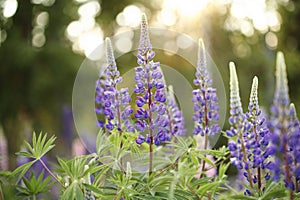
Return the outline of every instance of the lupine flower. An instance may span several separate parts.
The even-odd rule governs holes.
[[[97,126],[100,128],[104,128],[106,120],[105,122],[104,107],[105,109],[104,102],[104,93],[106,89],[105,84],[106,86],[105,81],[106,77],[103,71],[105,70],[103,70],[99,72],[99,77],[97,81],[96,82],[96,86],[95,107],[95,112],[97,115]]]
[[[267,149],[269,142],[270,132],[267,126],[265,118],[262,114],[262,112],[259,107],[257,89],[258,91],[258,81],[257,77],[254,77],[252,85],[249,104],[248,108],[248,112],[246,114],[247,121],[247,125],[250,124],[250,128],[248,132],[245,132],[243,136],[245,142],[246,152],[250,166],[248,167],[252,168],[253,182],[258,184],[258,189],[261,189],[262,183],[262,176],[267,180],[270,178],[269,173],[265,169],[266,163],[269,156]]]
[[[207,70],[206,53],[203,41],[200,38],[199,42],[198,57],[197,66],[197,70],[195,74],[196,78],[194,80],[194,84],[199,88],[194,90],[193,91],[193,98],[192,100],[194,104],[194,112],[193,119],[195,122],[194,133],[195,135],[200,134],[201,136],[208,135],[213,135],[216,133],[220,132],[220,128],[216,122],[219,120],[219,116],[218,111],[219,110],[218,99],[216,92],[216,89],[212,87],[212,81],[210,78]]]
[[[279,113],[284,110],[281,110],[277,107],[284,106],[288,108],[290,100],[289,98],[288,83],[286,71],[286,66],[283,53],[282,52],[278,52],[277,54],[276,67],[276,86],[273,104],[272,109],[272,113],[275,114],[279,114]]]
[[[167,112],[170,123],[169,124],[169,131],[172,135],[176,134],[181,136],[185,134],[186,130],[184,126],[184,120],[182,111],[180,110],[179,109],[174,96],[174,93],[172,85],[170,85],[169,87],[168,85],[167,102]]]
[[[117,86],[122,80],[120,73],[117,68],[110,39],[106,37],[106,45],[107,53],[106,51],[107,61],[107,67],[101,75],[97,81],[96,86],[96,99],[95,97],[96,107],[95,112],[99,115],[104,115],[106,119],[102,118],[98,119],[98,127],[104,127],[109,130],[116,128],[120,131],[124,129],[128,131],[133,132],[134,128],[129,119],[130,115],[132,114],[133,110],[129,104],[131,102],[131,98],[128,91],[128,88],[123,88],[120,90],[118,90]],[[122,122],[125,124],[122,126]]]
[[[289,132],[288,139],[288,147],[289,145],[288,152],[288,168],[292,177],[293,177],[290,182],[288,186],[291,189],[296,189],[296,192],[299,192],[300,169],[300,145],[299,147],[300,141],[300,126],[299,121],[297,117],[295,108],[294,103],[290,104],[289,113],[289,119],[288,128]]]
[[[271,115],[269,125],[270,129],[272,133],[270,139],[271,145],[268,149],[269,154],[276,156],[275,160],[272,162],[268,162],[267,168],[273,171],[273,180],[278,181],[280,180],[280,175],[283,174],[284,178],[285,186],[291,190],[298,190],[299,168],[298,164],[299,160],[299,149],[297,146],[299,143],[299,123],[296,114],[295,109],[293,104],[289,105],[290,101],[288,91],[288,84],[287,80],[286,67],[283,54],[282,52],[278,52],[277,56],[276,69],[276,86],[273,104],[271,108]]]
[[[144,142],[147,142],[151,144],[159,145],[160,143],[170,139],[167,133],[167,130],[169,122],[166,116],[166,106],[165,85],[162,79],[163,75],[158,62],[153,62],[152,58],[153,58],[155,54],[153,50],[150,41],[148,30],[148,26],[147,19],[145,14],[143,14],[142,19],[141,26],[141,30],[140,43],[138,48],[137,61],[139,66],[135,68],[135,77],[136,85],[134,91],[137,95],[136,104],[138,108],[134,116],[137,118],[136,125],[137,130],[141,132],[148,130],[148,134],[147,134],[145,139],[141,135],[137,138],[136,142],[140,144]]]
[[[231,159],[232,163],[236,165],[239,170],[244,170],[243,174],[250,184],[251,188],[254,188],[254,184],[258,183],[258,188],[260,191],[262,184],[262,176],[269,180],[269,174],[265,170],[266,160],[269,156],[267,152],[268,140],[270,134],[265,122],[265,118],[262,116],[262,112],[259,107],[258,102],[257,87],[258,89],[258,81],[257,77],[254,77],[252,85],[248,110],[246,114],[243,113],[242,106],[239,94],[239,90],[238,81],[235,68],[234,63],[230,63],[230,115],[229,122],[231,126],[230,130],[225,131],[230,139],[228,143],[228,147],[231,153],[232,158]],[[249,190],[244,193],[250,195]]]

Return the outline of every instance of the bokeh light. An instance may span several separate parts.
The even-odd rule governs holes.
[[[93,50],[98,46],[103,43],[103,31],[100,26],[100,25],[96,23],[95,18],[101,11],[101,7],[98,1],[89,1],[87,2],[83,1],[79,2],[85,2],[78,9],[79,19],[70,23],[66,30],[66,34],[70,41],[71,40],[73,44],[72,48],[74,52],[80,53],[84,53],[85,56],[92,60],[100,59],[100,57],[95,54],[92,54]]]
[[[13,16],[15,13],[17,9],[18,5],[18,4],[17,0],[6,0],[5,2],[4,0],[3,7],[3,15],[5,18],[9,18]]]
[[[247,1],[243,0],[188,0],[184,1],[178,0],[152,0],[151,5],[157,9],[157,12],[150,13],[150,26],[160,28],[168,28],[182,33],[186,33],[195,40],[204,35],[209,35],[209,14],[216,13],[225,17],[223,28],[231,33],[237,31],[249,39],[257,34],[264,34],[267,47],[273,50],[277,48],[276,33],[280,31],[282,20],[278,10],[280,3],[288,4],[288,0],[277,1],[257,0],[251,0]],[[95,21],[95,17],[99,15],[101,11],[101,4],[97,1],[76,0],[80,5],[78,9],[79,19],[70,23],[66,29],[67,37],[73,42],[73,50],[79,53],[83,53],[88,57],[92,49],[103,42],[103,32],[99,24]],[[149,12],[142,4],[131,4],[124,7],[122,11],[118,13],[115,19],[116,25],[114,35],[138,27],[142,12]],[[241,39],[234,39],[233,46],[235,54],[239,57],[245,58],[251,54],[251,49],[247,43]],[[177,38],[176,43],[168,41],[163,41],[165,46],[173,47],[176,52],[178,47],[184,49],[189,47],[189,44],[184,43],[183,38]],[[119,40],[116,46],[118,51],[123,52],[127,52],[131,45],[131,38]],[[96,39],[92,42],[88,37]]]

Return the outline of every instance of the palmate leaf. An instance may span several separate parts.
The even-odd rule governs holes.
[[[16,169],[13,171],[12,175],[15,176],[19,173],[19,177],[17,178],[17,182],[21,181],[20,180],[28,170],[36,161],[40,159],[54,147],[54,142],[56,138],[55,136],[50,137],[47,141],[47,133],[45,134],[40,133],[37,139],[36,134],[34,131],[32,138],[32,147],[28,142],[24,141],[25,148],[29,151],[23,151],[16,153],[16,155],[23,156],[35,159],[36,160],[31,161],[20,166]]]
[[[39,159],[45,155],[47,153],[55,146],[54,143],[54,142],[56,138],[57,137],[53,136],[46,141],[47,137],[47,133],[42,136],[44,134],[40,133],[38,138],[36,138],[36,134],[34,131],[32,141],[32,146],[26,141],[24,141],[24,145],[28,151],[23,151],[16,153],[16,154],[20,156],[24,156],[32,158]]]
[[[82,156],[80,157],[76,157],[73,159],[66,161],[64,159],[58,158],[59,166],[58,170],[62,176],[68,176],[73,180],[79,180],[79,179],[84,177],[84,176],[91,171],[87,170],[84,170],[84,167],[87,163],[87,158],[86,156]]]
[[[74,181],[63,193],[61,197],[61,199],[66,200],[79,200],[84,199],[84,195],[80,187],[79,188],[79,183],[76,181]]]
[[[18,196],[23,196],[23,197],[27,195],[28,197],[37,195],[49,191],[49,189],[52,185],[54,183],[49,181],[51,181],[51,177],[49,175],[47,178],[43,179],[44,177],[44,171],[37,177],[36,178],[32,172],[29,179],[25,178],[23,178],[23,180],[24,186],[18,186],[17,188],[19,192]]]
[[[17,179],[17,183],[18,182],[22,179],[25,174],[29,169],[37,160],[33,160],[33,161],[26,163],[20,166],[11,173],[13,174],[11,174],[13,177],[17,175],[18,173],[19,175]]]

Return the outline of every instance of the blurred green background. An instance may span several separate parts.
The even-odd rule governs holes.
[[[93,49],[102,44],[105,37],[110,36],[134,29],[139,27],[141,13],[145,12],[148,17],[150,27],[164,28],[188,35],[196,41],[199,37],[203,38],[209,52],[223,77],[228,98],[228,61],[236,62],[240,83],[242,99],[246,108],[252,77],[258,74],[260,82],[259,90],[260,104],[267,109],[272,102],[274,86],[275,57],[278,50],[283,51],[286,59],[291,99],[300,109],[300,87],[299,83],[300,69],[300,2],[288,0],[156,0],[149,1],[139,0],[104,0],[100,1],[94,0],[0,0],[0,120],[1,132],[6,136],[9,156],[9,168],[14,168],[16,164],[16,157],[14,153],[20,149],[21,144],[24,139],[29,139],[33,130],[47,132],[58,136],[56,155],[72,156],[72,146],[76,145],[76,132],[73,125],[71,109],[72,101],[72,90],[77,71],[83,61],[87,57],[92,60],[98,60],[98,56],[89,56]],[[118,40],[116,52],[126,53],[131,44],[130,39]],[[162,44],[177,51],[180,46],[180,39],[173,39]],[[123,66],[129,66],[128,61],[134,68],[136,62],[132,53],[129,60],[121,58],[116,61]],[[167,55],[170,60],[175,64],[181,63],[184,69],[184,62],[175,56]],[[193,73],[188,73],[192,80]]]

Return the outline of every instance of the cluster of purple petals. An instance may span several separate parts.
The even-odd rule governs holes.
[[[169,87],[169,89],[167,99],[167,109],[169,121],[170,121],[169,126],[169,133],[171,133],[171,135],[177,135],[182,136],[186,133],[185,124],[182,111],[179,109],[175,99],[174,96],[172,89],[171,88],[173,87]]]
[[[156,145],[158,145],[162,142],[170,140],[170,136],[168,133],[167,129],[170,123],[167,117],[166,112],[166,87],[164,83],[163,76],[159,63],[152,60],[155,55],[151,45],[149,36],[148,29],[147,21],[145,16],[143,16],[141,27],[141,31],[140,42],[138,50],[137,58],[137,62],[139,66],[135,68],[135,77],[136,85],[134,91],[137,96],[136,100],[136,104],[138,108],[134,115],[137,120],[136,123],[136,129],[141,133],[147,130],[148,134],[147,133],[145,138],[143,135],[139,135],[136,141],[139,144],[145,142],[149,143],[152,142]]]
[[[205,48],[202,40],[200,40],[199,43],[197,70],[195,74],[196,78],[194,80],[194,85],[197,86],[197,89],[193,90],[193,96],[192,101],[194,104],[194,111],[193,120],[195,124],[193,132],[195,135],[200,134],[201,136],[208,135],[213,135],[220,132],[220,126],[216,123],[219,119],[219,115],[218,113],[219,109],[218,100],[216,89],[211,87],[212,81],[209,76],[207,69],[206,56]]]
[[[127,88],[123,88],[120,90],[118,90],[117,85],[122,82],[122,77],[120,77],[120,73],[117,68],[113,53],[113,50],[109,39],[106,39],[107,49],[107,62],[108,66],[101,75],[96,84],[96,98],[95,96],[96,107],[95,112],[99,115],[104,115],[104,119],[98,119],[97,125],[102,128],[104,127],[109,130],[116,128],[120,131],[125,130],[130,132],[134,132],[134,128],[130,120],[130,115],[134,112],[130,105],[131,99]],[[122,128],[122,123],[125,125]]]
[[[193,90],[193,97],[192,101],[194,104],[194,111],[193,120],[195,123],[194,131],[193,132],[195,135],[200,134],[202,137],[206,134],[210,135],[214,135],[216,133],[220,132],[220,127],[215,122],[219,121],[219,116],[218,112],[219,108],[218,102],[218,98],[216,94],[216,89],[214,88],[208,88],[205,90],[206,89],[201,89]]]
[[[251,163],[251,168],[256,168],[260,167],[261,169],[265,169],[266,164],[267,160],[270,156],[267,150],[267,148],[269,145],[270,132],[267,126],[266,120],[262,113],[261,109],[259,107],[258,102],[257,91],[258,81],[256,76],[253,81],[252,92],[251,90],[250,101],[248,108],[248,112],[246,113],[247,123],[245,123],[245,126],[250,126],[250,132],[249,130],[244,133],[244,138],[245,146],[248,158]],[[254,176],[253,181],[254,179],[254,183],[256,179]],[[268,179],[270,176],[265,177]],[[248,127],[243,128],[247,129]]]
[[[276,157],[275,161],[268,163],[267,168],[273,171],[273,180],[278,181],[280,180],[280,175],[283,174],[284,178],[285,186],[292,190],[299,188],[300,174],[300,126],[298,118],[297,120],[295,109],[292,103],[289,110],[288,108],[288,114],[286,122],[286,128],[283,129],[279,124],[273,129],[273,133],[270,141],[272,144],[270,148],[268,149],[270,154]]]
[[[105,86],[105,76],[101,75],[100,75],[98,80],[96,82],[96,87],[95,104],[95,112],[97,115],[98,120],[97,121],[97,126],[101,128],[103,128],[105,127],[105,123],[104,108],[105,110],[104,101],[104,93],[106,89]]]
[[[283,175],[286,188],[293,190],[299,189],[300,161],[300,129],[299,122],[297,118],[295,108],[293,104],[290,104],[290,101],[288,91],[286,68],[284,59],[283,55],[280,51],[277,55],[276,72],[276,88],[273,103],[271,107],[271,116],[269,122],[269,128],[272,133],[270,139],[271,146],[267,149],[269,154],[275,157],[274,161],[270,161],[266,167],[272,171],[273,180],[278,181],[280,180],[280,176]]]
[[[227,136],[231,138],[228,143],[228,147],[231,153],[231,162],[236,165],[238,169],[243,170],[243,174],[247,181],[251,182],[251,180],[254,184],[258,182],[258,178],[260,179],[263,177],[257,177],[263,175],[266,180],[270,179],[270,174],[266,171],[266,167],[270,156],[269,148],[269,144],[270,132],[267,126],[265,118],[262,116],[262,112],[259,107],[258,103],[257,90],[258,82],[256,76],[253,81],[249,104],[248,108],[248,112],[244,114],[242,110],[241,103],[238,90],[238,80],[236,79],[235,83],[232,83],[231,91],[230,114],[229,122],[231,126],[230,130],[226,130]],[[257,174],[257,170],[259,167],[261,171],[262,169],[261,174]],[[246,191],[245,194],[250,195],[249,191]],[[236,74],[235,69],[234,70],[234,74]]]

